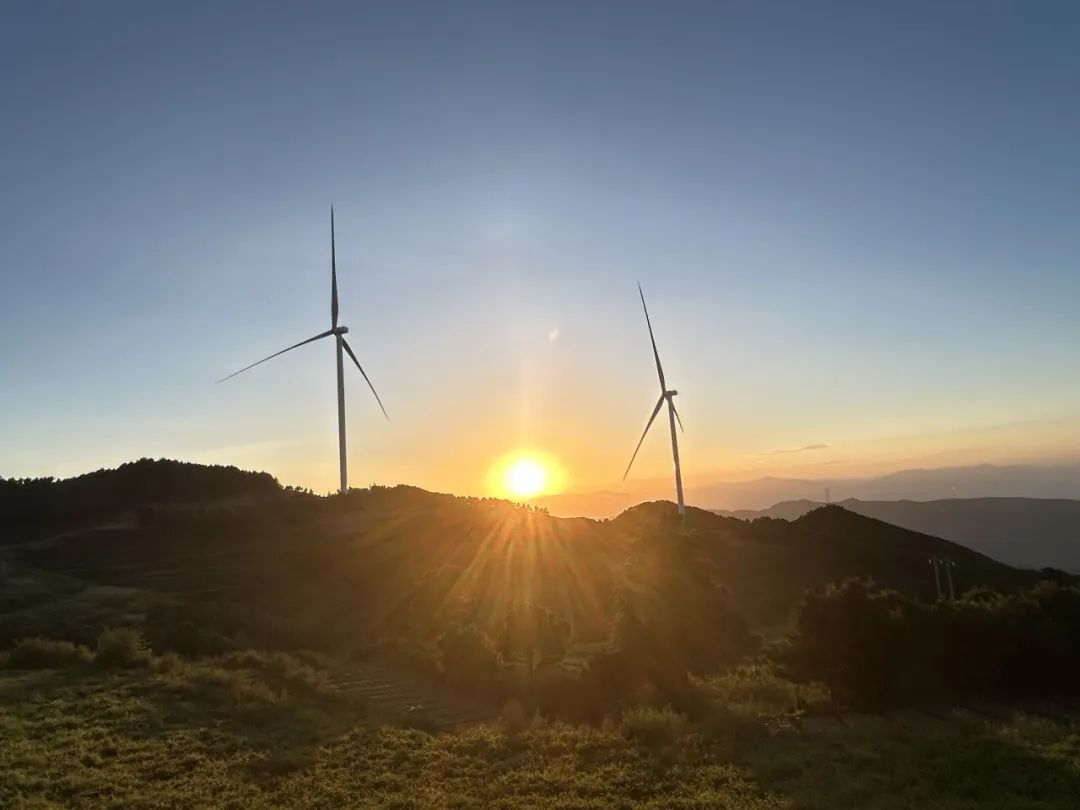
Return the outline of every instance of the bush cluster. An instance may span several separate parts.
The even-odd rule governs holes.
[[[624,736],[648,747],[669,745],[676,741],[686,733],[688,727],[687,718],[668,707],[661,708],[649,707],[634,707],[626,710],[622,715],[620,730]]]
[[[538,712],[545,717],[597,724],[628,707],[670,707],[677,712],[696,717],[706,712],[707,697],[690,681],[690,673],[712,673],[734,664],[758,646],[743,617],[735,610],[726,591],[705,578],[688,578],[679,574],[656,577],[654,572],[650,589],[620,592],[607,646],[576,666],[564,660],[572,631],[568,623],[544,607],[533,604],[514,605],[508,613],[502,630],[495,642],[474,624],[460,625],[444,633],[439,642],[441,673],[448,684],[495,700],[514,700],[529,717]]]
[[[440,659],[443,677],[448,684],[465,691],[480,692],[488,691],[492,688],[497,670],[496,654],[486,635],[473,624],[452,629],[443,635],[439,641]]]
[[[32,670],[65,668],[88,662],[93,658],[89,648],[66,641],[38,638],[19,639],[9,653],[7,660],[8,666],[14,669]]]
[[[963,598],[926,604],[865,581],[853,580],[808,594],[798,608],[795,628],[785,643],[772,652],[772,658],[786,675],[796,682],[818,681],[826,684],[839,704],[860,708],[945,700],[1075,694],[1080,692],[1080,633],[1080,588],[1044,582],[1020,593],[1002,594],[986,590],[969,592]]]
[[[144,637],[134,628],[106,628],[98,636],[95,651],[69,641],[35,637],[18,640],[7,655],[7,665],[14,669],[62,669],[92,662],[103,668],[128,668],[148,665],[153,658]]]
[[[151,655],[148,644],[139,631],[126,627],[104,629],[98,638],[95,661],[99,666],[110,668],[129,668],[145,665],[150,661]]]

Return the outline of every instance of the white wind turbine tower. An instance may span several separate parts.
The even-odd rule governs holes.
[[[388,416],[379,396],[344,336],[349,330],[347,326],[337,324],[339,310],[336,271],[336,260],[333,207],[331,207],[331,255],[332,277],[331,306],[331,325],[330,329],[273,354],[217,381],[219,383],[236,376],[264,362],[301,346],[334,335],[336,347],[337,391],[340,476],[340,492],[348,491],[346,448],[345,410],[343,360],[343,350],[348,354],[367,383],[387,420]]]
[[[625,481],[630,469],[651,426],[665,401],[667,402],[671,437],[678,510],[679,516],[685,516],[685,510],[676,427],[676,420],[681,431],[683,428],[681,420],[674,405],[673,398],[677,395],[678,391],[667,389],[664,374],[658,353],[641,285],[638,284],[640,296],[645,314],[660,384],[660,395],[624,474],[623,481]]]

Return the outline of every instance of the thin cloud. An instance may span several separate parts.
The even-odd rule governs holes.
[[[769,451],[766,455],[786,454],[797,453],[826,449],[831,446],[827,444],[811,444],[796,448],[780,449]]]
[[[549,332],[547,337],[550,342],[555,342],[559,338],[560,332],[559,328],[554,328]]]

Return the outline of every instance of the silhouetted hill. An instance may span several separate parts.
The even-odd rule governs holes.
[[[840,502],[849,511],[879,519],[898,526],[952,540],[1010,565],[1029,568],[1053,567],[1071,571],[1080,571],[1080,501],[1060,499],[1002,498],[973,498],[930,501],[863,501],[851,499]],[[822,505],[808,500],[780,502],[766,510],[741,510],[719,514],[745,519],[768,517],[793,520]]]
[[[231,466],[211,466],[163,459],[159,460],[145,458],[110,469],[104,469],[63,480],[48,478],[26,479],[0,479],[0,539],[28,528],[48,528],[75,522],[111,517],[120,512],[142,506],[166,503],[219,502],[232,499],[249,500],[276,496],[282,491],[276,480],[267,473],[243,471]]]
[[[1008,589],[1036,581],[1036,575],[1015,569],[953,542],[900,528],[833,505],[814,509],[793,522],[765,517],[750,522],[688,507],[686,524],[692,528],[691,540],[721,573],[721,581],[752,616],[762,621],[780,620],[805,589],[853,577],[868,577],[885,586],[925,599],[933,599],[937,594],[930,557],[936,555],[953,559],[956,592],[980,585]],[[674,525],[676,516],[673,504],[662,502],[635,506],[611,522],[629,534],[642,533],[651,526]]]
[[[546,509],[552,514],[559,517],[584,517],[597,519],[614,517],[642,500],[627,492],[596,491],[579,493],[562,493],[535,498],[531,501],[534,505]]]
[[[57,514],[79,514],[177,499],[203,501],[206,509],[165,509],[148,520],[70,532],[41,542],[8,545],[8,560],[88,583],[144,589],[200,611],[199,626],[229,625],[228,632],[310,646],[364,646],[402,638],[428,649],[453,628],[474,627],[494,640],[515,606],[539,604],[568,625],[575,644],[603,644],[611,640],[620,616],[668,616],[668,624],[703,630],[726,599],[755,626],[782,624],[805,589],[852,577],[868,577],[915,597],[934,598],[934,578],[927,557],[937,554],[954,558],[957,591],[980,585],[1011,590],[1033,582],[1037,575],[1012,569],[956,544],[873,520],[835,506],[817,510],[793,522],[765,519],[749,522],[690,508],[683,527],[670,501],[639,504],[609,521],[561,518],[499,500],[440,495],[411,487],[375,487],[327,497],[273,497],[281,491],[271,477],[230,469],[145,461],[46,486],[44,523],[51,524]],[[248,508],[233,509],[229,497],[248,499]]]
[[[760,517],[764,517],[794,521],[811,511],[823,507],[824,503],[807,499],[800,499],[789,501],[782,501],[766,509],[714,510],[714,514],[745,520],[752,520]],[[841,503],[841,505],[847,506],[858,501],[849,500]]]

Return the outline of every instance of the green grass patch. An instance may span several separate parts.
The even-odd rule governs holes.
[[[360,706],[295,674],[293,659],[244,652],[210,661],[192,661],[166,654],[138,668],[104,669],[96,666],[0,673],[0,807],[211,807],[592,808],[612,807],[822,810],[847,807],[894,809],[928,806],[940,810],[1076,808],[1080,790],[1080,733],[1075,725],[1022,716],[1015,723],[930,730],[898,724],[815,733],[723,713],[696,722],[666,709],[633,709],[601,728],[522,720],[518,707],[509,707],[500,723],[448,733],[370,723]]]

